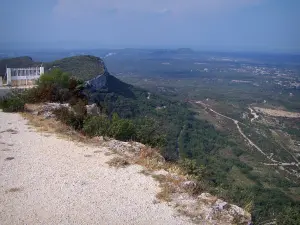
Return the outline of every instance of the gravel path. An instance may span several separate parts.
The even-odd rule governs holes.
[[[102,147],[97,148],[61,139],[52,134],[38,133],[26,124],[26,120],[17,114],[7,114],[0,111],[0,220],[2,225],[27,224],[56,224],[99,224],[103,225],[134,224],[189,224],[188,219],[184,217],[176,215],[175,211],[165,203],[154,204],[155,196],[159,189],[158,184],[150,177],[139,173],[142,168],[136,165],[121,169],[110,168],[106,163],[112,156],[105,156],[106,148]]]

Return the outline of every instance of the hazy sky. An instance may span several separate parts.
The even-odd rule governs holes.
[[[0,17],[0,48],[15,46],[16,47],[73,48],[148,47],[190,47],[198,49],[213,50],[294,51],[300,51],[300,0],[1,0]]]

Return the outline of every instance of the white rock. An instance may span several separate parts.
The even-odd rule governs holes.
[[[197,184],[195,183],[197,182],[191,181],[186,181],[182,183],[181,186],[182,188],[186,189],[190,189],[195,188]]]
[[[95,104],[91,104],[93,105],[86,105],[87,113],[89,115],[91,115],[96,116],[101,114],[99,107]]]

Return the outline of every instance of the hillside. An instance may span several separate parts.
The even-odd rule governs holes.
[[[45,65],[46,71],[55,68],[60,68],[62,71],[67,72],[80,79],[84,80],[88,80],[95,77],[96,76],[104,73],[106,69],[104,63],[100,58],[93,56],[87,55],[83,55],[85,56],[79,56],[69,57],[54,61],[50,63],[46,63]]]

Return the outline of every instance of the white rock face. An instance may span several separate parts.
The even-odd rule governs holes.
[[[120,154],[131,157],[133,157],[139,154],[140,150],[146,146],[142,144],[137,142],[124,142],[116,140],[111,140],[107,142],[107,144],[108,148],[119,153]]]
[[[41,115],[45,117],[46,119],[55,117],[53,113],[53,111],[64,107],[70,110],[72,110],[71,106],[67,103],[63,104],[59,103],[46,103],[44,104],[39,106],[32,109],[28,109],[27,107],[27,111],[30,111],[32,114],[37,115]],[[96,104],[92,104],[90,105],[86,105],[87,113],[89,115],[96,116],[101,114],[101,112],[99,108]]]
[[[97,106],[95,103],[91,105],[86,105],[87,113],[89,115],[96,116],[101,114],[99,107],[97,107]]]
[[[214,196],[208,193],[203,193],[198,197],[199,211],[201,216],[207,220],[213,222],[218,221],[222,221],[222,224],[232,224],[238,222],[238,224],[248,224],[251,220],[251,215],[247,212],[241,208],[235,205],[228,204],[228,203],[220,199],[218,199]]]
[[[46,103],[42,105],[34,105],[26,104],[25,107],[26,111],[27,111],[34,115],[40,115],[44,117],[46,119],[50,118],[54,118],[55,116],[53,113],[54,110],[65,107],[66,109],[67,107],[70,111],[71,107],[70,108],[69,104],[51,103]]]

